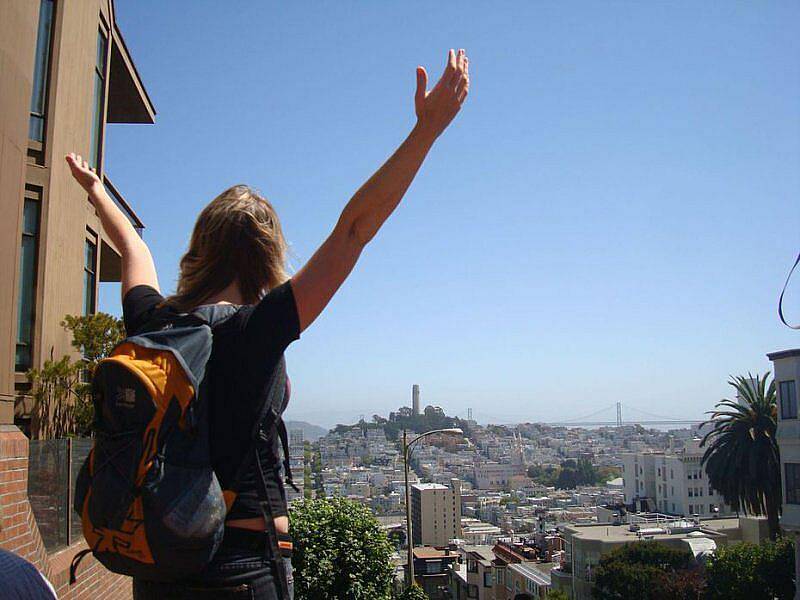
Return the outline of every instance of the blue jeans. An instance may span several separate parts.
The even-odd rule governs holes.
[[[287,557],[279,557],[275,562],[266,552],[223,543],[212,561],[200,575],[190,581],[174,583],[152,582],[134,579],[133,586],[133,600],[187,600],[191,599],[238,600],[294,600],[291,559]],[[276,567],[283,569],[288,583],[289,595],[282,594],[278,582],[279,574],[275,572]]]

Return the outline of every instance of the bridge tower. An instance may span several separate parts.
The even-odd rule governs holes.
[[[621,428],[623,423],[622,422],[622,403],[618,401],[616,404],[616,427]]]

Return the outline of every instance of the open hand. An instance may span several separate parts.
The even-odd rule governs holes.
[[[92,188],[98,185],[102,185],[100,180],[94,169],[90,167],[88,162],[79,155],[70,152],[65,158],[70,168],[73,177],[87,192],[91,192]]]
[[[417,87],[415,97],[415,108],[419,126],[436,136],[440,135],[446,128],[457,114],[466,98],[469,90],[468,58],[464,50],[460,49],[457,53],[452,49],[448,53],[447,65],[441,77],[432,90],[427,91],[428,77],[426,70],[421,66],[417,68]]]

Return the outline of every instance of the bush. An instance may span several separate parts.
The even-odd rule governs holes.
[[[707,565],[707,600],[772,600],[776,597],[780,600],[791,600],[794,596],[794,544],[789,538],[782,538],[775,542],[766,542],[760,545],[745,543],[739,543],[719,548]]]
[[[395,600],[429,600],[429,596],[418,586],[416,584],[406,588],[395,596]]]
[[[371,511],[358,503],[342,498],[326,499],[306,500],[293,504],[290,513],[290,529],[294,542],[293,565],[295,569],[294,587],[296,600],[316,600],[322,598],[333,600],[391,600],[394,569],[391,561],[392,547]]]
[[[700,597],[704,584],[702,574],[694,562],[693,555],[687,550],[679,550],[658,542],[647,541],[627,544],[602,556],[594,572],[595,576],[594,598],[601,600],[633,599],[642,600],[664,600],[695,599]]]

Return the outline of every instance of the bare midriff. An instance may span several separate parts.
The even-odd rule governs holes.
[[[266,531],[266,523],[263,517],[252,517],[254,518],[230,520],[226,522],[226,526],[230,527],[234,527],[256,531]],[[288,534],[289,530],[289,521],[287,516],[279,516],[274,518],[274,525],[278,534]]]

